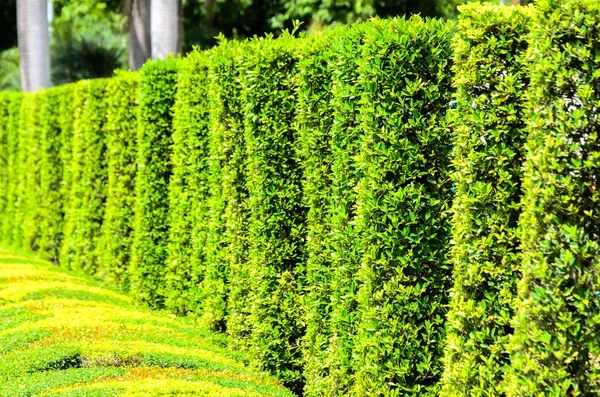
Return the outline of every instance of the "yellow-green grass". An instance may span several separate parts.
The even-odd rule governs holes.
[[[51,396],[55,397],[154,396],[256,396],[293,397],[292,393],[282,387],[274,379],[247,368],[243,355],[227,350],[225,336],[202,331],[191,318],[179,318],[137,307],[129,297],[88,277],[63,270],[47,262],[16,254],[0,248],[0,397]]]

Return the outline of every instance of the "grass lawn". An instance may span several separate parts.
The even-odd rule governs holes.
[[[226,348],[226,338],[222,335],[208,333],[198,328],[191,319],[177,318],[136,307],[128,296],[106,287],[88,277],[65,271],[47,262],[15,254],[0,247],[0,397],[50,396],[54,397],[155,396],[259,396],[290,397],[294,395],[268,376],[254,372],[245,366],[243,356]]]

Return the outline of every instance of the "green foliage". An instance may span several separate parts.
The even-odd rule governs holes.
[[[249,295],[249,314],[246,320],[252,327],[250,337],[249,355],[264,369],[273,373],[293,390],[300,391],[303,383],[301,368],[302,364],[300,343],[303,332],[300,276],[304,273],[303,233],[306,212],[302,202],[301,174],[295,152],[295,133],[293,124],[296,107],[294,75],[296,70],[298,41],[290,36],[284,36],[277,40],[269,39],[251,41],[245,50],[242,65],[241,79],[245,104],[244,111],[245,142],[247,153],[246,186],[248,190],[248,257],[242,265],[247,268]]]
[[[39,216],[39,240],[38,245],[40,250],[52,260],[57,262],[63,237],[64,217],[64,208],[66,204],[66,189],[64,189],[64,169],[61,154],[64,143],[68,138],[63,137],[63,129],[60,122],[61,116],[61,104],[65,97],[69,97],[72,88],[66,86],[49,90],[45,92],[39,115],[40,123],[40,153],[39,157],[40,167],[39,187],[40,193],[40,199],[38,212]]]
[[[335,59],[331,46],[334,39],[332,34],[311,36],[303,45],[298,66],[297,82],[298,92],[298,108],[296,117],[297,139],[297,155],[301,161],[302,177],[303,203],[308,209],[306,217],[306,277],[303,281],[305,298],[305,316],[306,332],[303,339],[304,375],[306,381],[305,396],[319,395],[319,385],[327,368],[324,362],[327,352],[329,332],[329,314],[331,310],[329,276],[331,269],[328,220],[331,203],[331,129],[334,110],[331,105],[331,69],[328,61]]]
[[[0,90],[17,91],[21,91],[21,78],[19,64],[19,52],[17,47],[13,47],[0,52]]]
[[[365,32],[362,56],[359,67],[360,81],[364,91],[360,103],[361,127],[364,131],[358,166],[364,174],[358,185],[356,223],[360,230],[362,259],[358,277],[361,284],[358,294],[358,333],[355,344],[356,369],[354,395],[415,396],[435,396],[438,392],[437,381],[441,374],[441,359],[443,348],[445,310],[451,270],[446,263],[450,226],[448,212],[452,196],[449,174],[450,136],[445,119],[446,108],[451,98],[450,42],[453,26],[439,21],[414,17],[409,20],[396,19],[385,21],[373,20]]]
[[[527,135],[525,128],[525,94],[529,81],[526,53],[531,8],[473,4],[461,8],[457,34],[454,39],[454,82],[457,92],[454,99],[459,106],[453,113],[454,135],[454,157],[453,161],[455,194],[452,211],[453,243],[451,254],[454,282],[447,322],[446,350],[444,359],[443,396],[502,394],[502,379],[509,366],[507,343],[513,331],[510,322],[513,315],[517,281],[520,277],[520,250],[517,229],[520,211],[521,181],[524,145]]]
[[[65,217],[65,237],[60,254],[60,261],[63,266],[73,269],[82,269],[88,273],[95,274],[99,267],[99,260],[96,248],[101,234],[107,190],[107,182],[108,176],[106,154],[106,137],[103,129],[107,114],[105,91],[107,80],[99,79],[78,82],[75,87],[73,97],[75,110],[72,143],[72,154],[70,174],[70,182],[71,188],[68,200],[69,204]]]
[[[212,266],[204,261],[204,250],[209,221],[208,200],[210,193],[208,178],[210,157],[208,151],[208,115],[210,108],[207,92],[209,83],[208,70],[210,59],[208,53],[194,52],[180,62],[177,89],[173,111],[173,141],[171,162],[172,168],[169,189],[169,226],[168,259],[164,278],[166,306],[171,311],[182,314],[189,312],[200,313],[213,305],[203,302],[213,294],[218,295],[218,291],[211,288],[204,290],[201,285],[206,274],[206,266]]]
[[[600,147],[598,109],[600,90],[600,4],[592,0],[573,0],[567,1],[543,0],[538,2],[530,47],[532,65],[528,115],[529,140],[526,145],[526,157],[523,182],[522,247],[522,278],[519,287],[514,324],[515,329],[511,344],[511,370],[506,388],[508,396],[544,395],[548,396],[581,395],[590,396],[600,394],[600,342],[600,313],[598,261],[600,253],[598,220],[600,216],[598,183]]]
[[[102,266],[101,271],[105,277],[122,286],[127,285],[127,270],[130,263],[133,238],[133,232],[135,197],[135,182],[137,166],[137,131],[139,112],[139,91],[140,79],[138,74],[129,72],[123,72],[109,80],[106,86],[105,102],[106,110],[106,124],[102,127],[106,138],[107,154],[106,164],[108,173],[106,206],[101,232],[102,236],[97,246],[98,256],[101,260]]]
[[[248,194],[245,182],[246,153],[243,124],[243,94],[239,76],[242,69],[240,64],[244,46],[234,42],[227,42],[221,44],[214,52],[211,64],[209,94],[214,102],[211,103],[209,149],[211,160],[210,164],[209,183],[211,194],[209,206],[212,215],[208,227],[205,253],[206,271],[204,286],[213,286],[204,316],[207,323],[214,329],[224,329],[225,325],[234,345],[239,348],[246,346],[251,326],[246,320],[249,313],[249,298],[247,266],[244,266],[247,256],[247,244],[248,213],[247,200]]]
[[[2,172],[7,178],[3,187],[4,207],[1,236],[1,240],[8,244],[12,244],[13,230],[16,224],[17,204],[17,191],[19,183],[19,142],[20,138],[19,133],[19,124],[21,104],[23,96],[22,94],[9,94],[5,93],[5,115],[4,130],[6,135],[3,139],[6,143],[5,157],[6,165]]]
[[[166,60],[146,63],[141,71],[140,99],[140,111],[137,141],[137,171],[135,185],[136,200],[135,204],[134,237],[129,277],[132,291],[138,299],[154,307],[163,307],[165,294],[164,276],[166,271],[169,218],[169,183],[172,172],[172,109],[175,99],[177,76],[177,61],[171,57]]]

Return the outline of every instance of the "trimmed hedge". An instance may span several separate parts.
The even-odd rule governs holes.
[[[138,94],[140,79],[138,74],[122,72],[108,82],[106,86],[105,102],[106,106],[106,124],[102,127],[106,138],[107,191],[104,220],[101,231],[101,237],[98,243],[97,250],[102,265],[100,270],[104,277],[122,286],[127,286],[127,270],[130,265],[133,234],[135,195],[134,191],[137,166],[137,127],[139,115],[139,98]]]
[[[137,141],[137,161],[138,167],[135,184],[136,194],[133,248],[129,276],[133,294],[140,300],[155,308],[164,307],[165,287],[163,282],[166,269],[169,219],[169,183],[172,172],[171,158],[172,154],[172,109],[175,99],[177,76],[177,61],[171,57],[166,60],[146,63],[141,70],[140,101],[140,114]]]
[[[452,210],[453,242],[451,257],[454,283],[448,316],[442,396],[485,395],[489,393],[500,396],[503,392],[503,377],[510,365],[506,344],[513,331],[510,322],[513,315],[517,281],[520,277],[520,243],[517,231],[521,196],[521,170],[527,133],[525,127],[525,94],[529,81],[526,54],[531,12],[531,8],[471,4],[462,7],[457,33],[453,41],[455,101],[458,105],[453,112],[454,142],[453,175],[455,194]]]
[[[209,221],[208,204],[209,193],[208,174],[210,158],[208,151],[208,113],[211,106],[208,102],[208,68],[211,59],[206,53],[194,52],[179,63],[179,75],[173,111],[173,119],[172,174],[170,179],[169,194],[170,215],[169,226],[168,259],[164,276],[166,307],[173,312],[183,314],[190,312],[199,313],[204,309],[204,301],[211,292],[200,287],[206,274],[203,250],[206,242],[207,225]]]
[[[81,269],[88,273],[93,274],[99,270],[99,258],[96,248],[101,235],[107,191],[106,135],[103,129],[106,121],[106,101],[105,90],[108,80],[104,79],[80,81],[74,87],[74,106],[75,110],[72,142],[73,150],[70,172],[71,176],[71,189],[69,195],[69,206],[66,213],[65,236],[60,255],[60,261],[63,266],[73,269]]]
[[[214,280],[214,284],[219,285],[218,280],[223,280],[221,288],[216,288],[213,294],[215,303],[210,310],[214,310],[214,316],[211,322],[216,327],[220,326],[220,315],[225,314],[225,326],[236,348],[246,348],[252,325],[247,320],[250,307],[249,300],[248,269],[245,265],[248,247],[247,235],[249,211],[247,204],[248,191],[245,184],[246,149],[244,137],[243,104],[243,93],[240,81],[240,69],[241,55],[245,46],[232,42],[224,42],[215,52],[210,71],[210,94],[214,99],[210,116],[211,178],[210,184],[212,193],[210,207],[213,214],[209,228],[206,250],[206,263],[210,265],[206,276]]]
[[[600,255],[600,216],[598,180],[600,160],[598,105],[600,101],[600,3],[592,0],[574,0],[568,1],[542,0],[537,3],[537,12],[534,22],[531,47],[531,84],[529,92],[528,125],[529,136],[523,183],[522,248],[522,279],[520,283],[514,322],[515,331],[511,343],[511,370],[506,388],[507,396],[529,396],[598,395],[600,391],[600,339],[600,312],[598,259]]]
[[[328,242],[330,231],[328,221],[331,204],[331,164],[332,160],[331,145],[331,130],[333,114],[331,87],[332,82],[330,61],[334,56],[331,46],[333,40],[332,33],[316,36],[304,43],[300,56],[297,79],[298,93],[298,108],[296,118],[297,149],[302,171],[303,204],[308,209],[306,221],[306,277],[303,281],[305,298],[305,316],[306,332],[303,338],[304,374],[306,385],[304,392],[306,396],[318,395],[327,370],[325,362],[329,340],[329,316],[331,305],[329,300],[330,292],[331,253]]]
[[[451,142],[446,120],[446,110],[451,98],[450,47],[453,25],[414,17],[409,20],[373,20],[365,34],[362,56],[359,66],[360,82],[364,90],[361,100],[360,117],[364,134],[358,166],[364,174],[358,185],[357,208],[357,222],[360,229],[362,258],[359,272],[358,313],[359,322],[354,354],[357,359],[353,393],[357,395],[435,396],[439,390],[437,381],[441,375],[445,316],[451,269],[446,262],[450,228],[448,212],[452,197],[449,162]]]
[[[297,393],[309,396],[534,395],[598,395],[598,330],[596,196],[599,6],[589,0],[541,0],[535,23],[529,23],[533,9],[466,5],[456,35],[454,24],[418,18],[373,21],[296,39],[291,34],[239,42],[222,40],[218,47],[177,60],[150,62],[138,73],[121,73],[109,80],[85,81],[32,94],[0,94],[0,224],[4,243],[33,248],[69,267],[81,269],[128,289],[146,304],[180,314],[194,313],[202,327],[228,332],[232,347],[245,352],[254,367],[272,372]],[[521,171],[526,133],[530,133],[525,171]],[[515,285],[521,271],[524,275],[515,305]],[[525,206],[521,232],[516,227],[521,206]],[[459,107],[448,117],[453,98]],[[519,204],[524,176],[523,203]]]
[[[46,90],[39,116],[41,125],[40,146],[41,152],[39,157],[40,167],[39,188],[40,192],[39,213],[39,249],[53,261],[58,261],[59,254],[63,236],[65,199],[64,178],[63,158],[61,156],[61,150],[64,150],[63,144],[68,138],[63,137],[63,130],[60,122],[63,97],[68,97],[71,89],[68,85],[59,89]]]
[[[298,43],[293,37],[285,35],[277,39],[253,40],[245,50],[240,78],[243,90],[245,139],[247,159],[247,172],[244,179],[248,192],[249,221],[248,226],[248,255],[243,266],[247,267],[249,295],[249,314],[246,320],[251,326],[249,353],[261,368],[273,373],[294,391],[300,391],[303,385],[302,370],[301,338],[303,334],[301,288],[299,281],[304,271],[304,238],[305,208],[302,204],[301,173],[295,151],[295,132],[293,126],[296,107],[295,90],[295,75],[298,58]]]
[[[17,191],[20,179],[19,150],[20,133],[19,132],[21,101],[23,101],[23,94],[17,93],[6,93],[7,98],[6,105],[6,160],[7,164],[6,169],[6,173],[7,177],[5,195],[5,206],[3,216],[1,241],[6,244],[13,245],[13,230],[16,224],[17,204]]]

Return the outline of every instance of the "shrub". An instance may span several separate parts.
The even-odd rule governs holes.
[[[10,180],[9,169],[9,153],[8,140],[9,132],[8,128],[9,118],[9,108],[11,100],[11,95],[7,93],[0,93],[0,233],[3,229],[5,220],[4,219],[7,203],[7,191]]]
[[[205,309],[203,300],[209,295],[218,291],[202,290],[201,284],[206,274],[206,265],[203,250],[205,246],[207,226],[209,221],[208,198],[210,192],[208,182],[209,157],[208,148],[208,114],[211,106],[208,100],[208,67],[211,61],[208,53],[194,52],[181,61],[179,67],[179,77],[173,112],[173,141],[171,162],[172,168],[169,189],[169,235],[167,268],[165,274],[166,296],[166,307],[175,313],[201,312]]]
[[[354,391],[355,395],[437,396],[443,347],[446,294],[450,279],[450,268],[446,263],[449,230],[448,211],[452,196],[449,175],[449,159],[451,144],[445,118],[446,109],[451,98],[450,75],[450,42],[453,25],[414,17],[409,20],[372,21],[365,35],[362,56],[359,67],[360,81],[364,91],[360,103],[361,126],[365,133],[357,166],[364,174],[358,185],[357,221],[360,228],[362,261],[359,272],[360,288],[358,293],[359,321],[354,354],[357,359]]]
[[[2,232],[2,241],[7,244],[12,244],[13,230],[16,223],[17,201],[17,191],[19,183],[19,173],[20,169],[19,164],[19,130],[21,102],[23,98],[23,94],[19,93],[13,94],[3,94],[8,98],[6,104],[6,115],[7,119],[6,124],[6,174],[7,178],[5,196],[5,205],[3,217]]]
[[[212,214],[208,232],[205,252],[207,267],[205,286],[214,285],[205,314],[205,318],[213,328],[220,329],[225,325],[235,348],[246,347],[252,325],[247,322],[250,307],[248,277],[246,262],[247,256],[247,245],[248,211],[247,202],[248,192],[245,184],[246,168],[246,152],[243,121],[243,94],[240,80],[242,52],[246,46],[233,42],[223,42],[214,52],[210,70],[210,79],[209,94],[213,99],[210,115],[210,134],[209,141],[211,157],[210,185],[211,195],[209,207]]]
[[[133,228],[135,197],[134,189],[137,165],[136,161],[137,147],[137,129],[139,114],[139,90],[140,78],[138,73],[120,72],[117,76],[109,80],[106,86],[105,102],[106,106],[106,123],[103,127],[107,149],[107,195],[104,219],[98,246],[98,256],[101,260],[102,266],[101,270],[107,278],[122,286],[127,285],[127,271],[130,261],[133,236]]]
[[[526,145],[526,158],[523,182],[522,247],[522,277],[519,287],[514,324],[515,329],[511,344],[511,371],[506,389],[508,396],[557,395],[597,395],[600,391],[598,358],[600,354],[600,301],[598,297],[598,259],[600,255],[598,220],[600,216],[598,182],[600,153],[598,107],[600,91],[600,57],[600,3],[589,0],[572,0],[565,2],[543,0],[538,2],[531,43],[531,81],[529,93],[528,123],[529,139]]]
[[[62,135],[64,133],[60,123],[61,115],[61,103],[64,97],[68,96],[72,88],[70,86],[50,89],[45,92],[39,115],[40,123],[40,143],[39,168],[40,172],[39,181],[40,196],[39,211],[39,249],[53,261],[57,261],[63,236],[64,218],[64,208],[66,203],[63,186],[64,182],[63,176],[64,168],[61,156],[61,151],[65,150],[62,146],[66,140]]]
[[[137,141],[137,160],[135,217],[134,226],[134,238],[129,276],[133,294],[140,300],[155,308],[164,306],[164,279],[167,254],[169,215],[168,187],[172,171],[171,159],[172,153],[172,109],[175,98],[177,75],[177,63],[175,59],[170,58],[166,60],[146,63],[141,70],[140,101],[140,114]]]
[[[104,217],[104,210],[107,192],[107,181],[108,177],[106,157],[106,138],[103,128],[106,121],[106,103],[105,90],[107,79],[80,81],[75,87],[74,94],[74,105],[75,111],[73,133],[73,151],[71,163],[71,188],[69,196],[69,207],[66,215],[65,238],[60,255],[60,261],[63,266],[73,269],[82,269],[88,273],[93,274],[99,269],[99,259],[96,250]]]
[[[292,125],[296,107],[294,79],[298,57],[296,49],[299,43],[290,36],[285,35],[278,39],[253,40],[245,50],[241,78],[243,88],[245,140],[247,153],[246,186],[248,190],[248,256],[245,264],[248,276],[250,311],[246,321],[251,325],[250,354],[261,367],[275,374],[292,390],[301,390],[302,383],[300,342],[303,332],[299,279],[304,271],[303,231],[306,211],[302,204],[300,172],[295,152],[295,133]]]
[[[331,259],[328,241],[330,233],[328,221],[331,202],[331,139],[331,131],[333,111],[331,104],[331,68],[328,61],[335,59],[331,46],[333,39],[331,34],[310,37],[303,45],[298,65],[297,80],[298,100],[296,122],[298,144],[297,149],[302,172],[303,204],[308,208],[306,222],[306,278],[303,282],[305,298],[305,315],[306,333],[303,339],[303,347],[304,375],[306,379],[305,395],[318,395],[321,388],[320,384],[327,370],[325,362],[329,338],[330,286]]]
[[[531,8],[472,4],[461,8],[458,30],[453,42],[455,100],[458,106],[453,112],[454,140],[453,174],[455,194],[452,210],[452,231],[454,244],[451,251],[454,283],[448,317],[442,395],[447,396],[502,394],[502,377],[510,365],[506,345],[512,331],[510,320],[513,315],[517,281],[520,276],[520,250],[517,232],[521,192],[521,169],[523,161],[523,147],[527,136],[525,128],[525,92],[529,81],[525,55]]]

